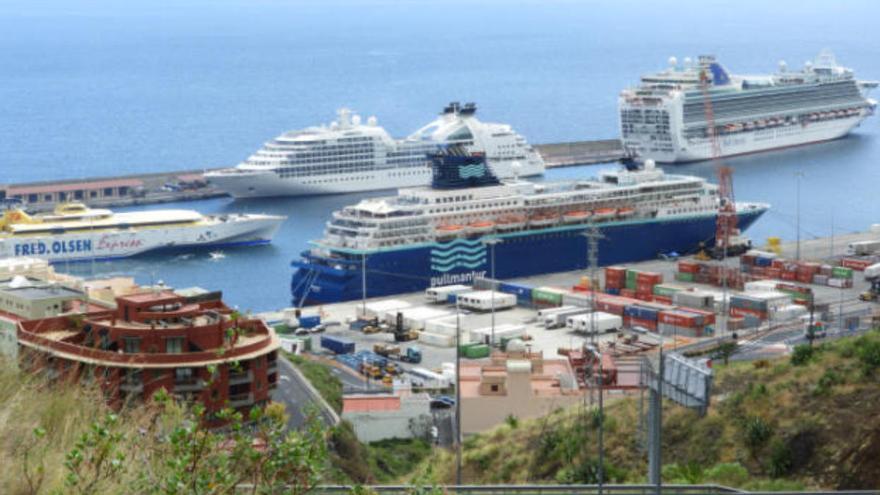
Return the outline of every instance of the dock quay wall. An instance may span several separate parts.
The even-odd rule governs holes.
[[[215,169],[185,170],[129,175],[48,181],[0,185],[0,200],[12,199],[25,203],[30,210],[39,211],[51,210],[57,204],[69,201],[81,202],[93,207],[125,206],[206,199],[225,195],[222,191],[214,188],[205,181],[204,173]],[[548,168],[584,165],[617,161],[628,157],[619,139],[540,144],[534,146],[543,158]]]

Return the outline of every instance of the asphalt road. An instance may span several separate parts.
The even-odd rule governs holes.
[[[334,422],[332,415],[323,408],[320,402],[315,400],[304,382],[294,370],[292,364],[282,356],[279,356],[279,380],[277,388],[273,392],[271,400],[284,404],[289,417],[287,425],[289,429],[300,429],[305,423],[307,414],[310,408],[315,408],[319,411],[321,419],[327,426],[332,426]]]

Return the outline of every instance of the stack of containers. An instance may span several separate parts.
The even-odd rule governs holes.
[[[655,286],[663,282],[663,277],[661,273],[647,272],[636,272],[636,282],[635,295],[637,299],[648,301],[653,300],[653,290]]]
[[[517,305],[524,306],[530,306],[532,299],[532,287],[525,285],[506,282],[501,282],[498,286],[498,291],[505,293],[516,295],[517,301]]]
[[[832,277],[828,279],[828,285],[832,287],[843,288],[851,288],[853,280],[853,268],[841,266],[832,268]]]
[[[562,305],[562,297],[568,292],[564,290],[551,287],[541,287],[539,288],[534,288],[531,292],[533,305],[537,307],[556,307]]]
[[[810,304],[813,292],[811,288],[787,283],[776,283],[775,290],[789,295],[795,304],[806,306]]]
[[[654,301],[664,304],[672,304],[674,294],[681,291],[686,290],[686,288],[681,286],[670,284],[657,284],[652,289]]]
[[[878,262],[878,258],[872,256],[863,258],[847,257],[840,260],[840,266],[853,269],[859,271],[863,271],[869,266]]]
[[[675,335],[690,337],[701,337],[710,332],[715,320],[715,313],[687,309],[683,308],[677,308],[668,310],[661,311],[658,316],[658,332],[664,336]]]
[[[731,316],[753,317],[762,320],[766,320],[771,312],[782,306],[791,305],[791,297],[784,293],[772,291],[774,292],[759,292],[731,295],[729,302]]]
[[[591,290],[592,284],[588,276],[582,276],[577,284],[572,287],[572,290],[578,292],[587,292]]]
[[[623,314],[623,320],[624,326],[635,327],[637,326],[646,328],[653,331],[657,331],[659,313],[663,310],[659,307],[643,303],[625,306]]]
[[[604,294],[600,294],[596,299],[596,305],[595,310],[620,316],[624,316],[624,310],[627,306],[640,303],[641,301],[631,298]]]
[[[705,310],[710,310],[714,308],[715,302],[715,298],[713,294],[702,291],[680,291],[673,294],[672,300],[675,305],[691,308]]]
[[[625,288],[626,276],[626,269],[621,267],[605,267],[605,288],[607,293],[616,295],[620,294],[620,290]]]
[[[779,258],[776,254],[753,250],[740,257],[742,272],[755,277],[766,278],[793,282],[808,283],[838,287],[851,287],[852,272],[852,267],[848,267],[842,262],[843,266],[835,267],[814,262],[788,260]],[[862,267],[863,263],[859,262],[856,266]]]
[[[679,261],[677,265],[677,271],[675,276],[676,280],[684,282],[694,282],[696,274],[700,271],[700,264],[692,261]]]

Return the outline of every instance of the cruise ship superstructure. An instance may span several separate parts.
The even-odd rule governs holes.
[[[328,126],[313,127],[285,133],[268,142],[244,162],[233,168],[207,173],[206,180],[237,198],[331,194],[427,185],[431,179],[431,170],[427,155],[437,150],[440,144],[461,144],[471,151],[485,153],[490,167],[498,177],[532,176],[544,173],[544,163],[541,157],[525,139],[508,125],[482,122],[476,119],[476,105],[450,103],[435,120],[404,139],[394,139],[371,117],[365,122],[345,108],[338,111],[338,119]]]
[[[844,136],[875,112],[876,101],[867,97],[869,91],[877,86],[877,81],[856,81],[852,70],[838,65],[833,55],[826,50],[800,70],[791,71],[780,61],[778,72],[771,75],[749,76],[730,75],[712,56],[700,56],[696,63],[687,58],[680,66],[673,56],[667,70],[641,77],[640,85],[623,91],[619,98],[620,129],[624,147],[642,159],[652,159],[658,162],[676,162],[712,159],[712,148],[708,129],[704,90],[701,77],[706,81],[706,92],[711,100],[716,136],[723,156],[729,156],[834,139]]]
[[[0,257],[34,257],[47,259],[51,262],[118,259],[162,249],[210,248],[253,245],[269,243],[286,217],[281,216],[254,214],[229,214],[209,216],[190,210],[155,210],[117,213],[104,209],[91,209],[77,203],[66,203],[58,206],[54,213],[31,216],[18,209],[9,209],[0,216]]]
[[[333,213],[322,238],[293,262],[292,295],[294,305],[317,304],[360,298],[364,283],[369,297],[422,290],[426,287],[468,282],[477,277],[491,277],[490,250],[495,250],[495,278],[504,279],[585,268],[587,258],[586,230],[594,225],[604,237],[599,243],[599,263],[605,265],[653,258],[672,251],[688,253],[713,242],[719,202],[718,187],[698,177],[666,174],[649,160],[641,170],[609,170],[596,179],[550,183],[537,183],[520,180],[501,182],[486,168],[484,157],[450,150],[434,155],[433,186],[400,190],[397,196],[367,199]],[[744,230],[767,210],[768,204],[737,203],[738,226]]]

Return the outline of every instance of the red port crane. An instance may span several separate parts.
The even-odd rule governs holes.
[[[740,238],[737,226],[737,217],[732,178],[732,169],[721,161],[721,148],[718,140],[711,98],[709,91],[710,80],[705,67],[700,71],[700,87],[702,92],[707,130],[712,149],[711,159],[716,166],[716,170],[719,186],[719,208],[716,223],[715,245],[711,252],[712,257],[721,258],[742,254],[752,246],[748,241]],[[735,238],[736,242],[732,242]]]

